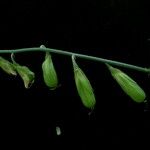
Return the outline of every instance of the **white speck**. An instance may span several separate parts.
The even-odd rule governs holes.
[[[57,126],[56,129],[56,133],[58,136],[61,135],[61,131],[60,127]]]

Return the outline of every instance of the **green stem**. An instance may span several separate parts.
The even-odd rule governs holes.
[[[129,64],[125,63],[112,60],[105,59],[97,57],[85,55],[77,53],[70,52],[61,50],[48,48],[42,46],[39,48],[40,47],[30,48],[26,48],[11,50],[0,50],[0,53],[15,53],[30,52],[38,52],[36,51],[49,52],[56,53],[58,54],[71,56],[73,55],[79,58],[83,58],[84,59],[96,61],[104,63],[107,63],[112,65],[126,68],[135,70],[143,72],[150,73],[150,68],[145,68]]]

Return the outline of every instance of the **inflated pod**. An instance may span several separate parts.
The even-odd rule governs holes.
[[[42,66],[43,78],[45,83],[50,89],[51,90],[56,89],[58,86],[58,80],[56,71],[54,66],[53,63],[51,56],[49,52],[46,52],[45,57],[45,59],[43,63],[42,62]]]
[[[111,73],[112,76],[117,82],[125,93],[133,99],[134,101],[139,103],[144,102],[144,101],[146,97],[146,95],[143,89],[130,77],[122,71],[107,64],[106,64]]]
[[[75,59],[73,55],[72,57],[72,61],[73,65],[74,73],[75,82],[78,93],[84,106],[90,109],[94,109],[94,107],[96,103],[96,101],[94,93],[91,85],[90,82],[83,71],[81,70],[75,61]]]
[[[11,56],[11,60],[12,58],[13,65],[15,69],[23,81],[25,88],[30,88],[31,86],[34,82],[35,77],[35,73],[30,70],[27,66],[23,66],[17,63],[14,59],[14,55],[12,52]]]
[[[15,65],[15,67],[18,73],[22,79],[24,83],[25,88],[30,88],[31,86],[34,82],[35,76],[34,72],[32,72],[29,68],[25,66]]]
[[[7,60],[0,56],[0,66],[3,70],[4,71],[8,74],[13,75],[17,75],[17,73],[13,64]]]

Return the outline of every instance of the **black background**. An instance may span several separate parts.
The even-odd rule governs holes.
[[[144,112],[145,107],[144,104],[137,104],[125,95],[112,78],[104,65],[100,63],[85,60],[77,59],[77,62],[86,74],[91,82],[96,96],[97,102],[95,109],[91,116],[88,115],[88,110],[84,108],[77,94],[74,82],[72,65],[70,57],[52,54],[54,63],[57,71],[61,87],[52,92],[44,85],[42,77],[41,66],[44,59],[44,53],[40,52],[28,53],[16,54],[16,61],[21,64],[30,67],[36,74],[35,82],[31,88],[26,91],[21,80],[19,77],[10,77],[1,70],[0,79],[1,98],[0,103],[1,132],[2,145],[14,147],[40,147],[43,149],[52,149],[65,148],[70,149],[74,148],[89,149],[87,148],[96,149],[104,148],[129,147],[130,145],[137,146],[143,146],[148,145],[149,138],[147,137],[150,133],[149,112]],[[114,0],[70,1],[71,2],[57,1],[31,1],[10,2],[0,2],[0,49],[13,49],[29,47],[38,47],[43,44],[47,47],[59,49],[116,60],[146,67],[150,67],[150,53],[149,49],[150,45],[150,40],[149,5],[144,1]],[[147,94],[147,99],[149,99],[149,88],[150,78],[144,73],[126,69],[122,69],[136,80],[143,88]],[[55,129],[57,125],[61,128],[62,134],[57,137]],[[2,54],[0,55],[10,60],[10,54]]]

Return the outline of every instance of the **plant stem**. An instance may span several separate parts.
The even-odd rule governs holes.
[[[139,71],[143,72],[150,73],[150,68],[146,68],[133,65],[125,63],[112,60],[105,59],[97,57],[86,55],[81,54],[77,53],[70,52],[61,50],[48,48],[40,46],[42,47],[38,48],[40,47],[29,48],[25,48],[12,50],[0,50],[0,53],[15,53],[30,52],[39,52],[37,51],[48,52],[56,53],[58,54],[71,56],[73,55],[79,58],[87,59],[88,60],[97,61],[103,63],[107,63],[112,65],[126,68]]]

